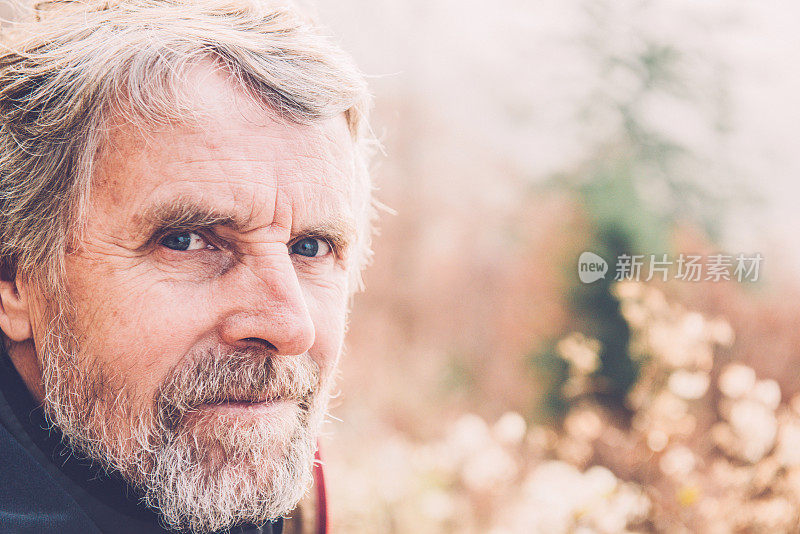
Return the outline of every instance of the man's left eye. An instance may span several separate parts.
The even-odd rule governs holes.
[[[204,249],[210,246],[206,240],[197,232],[183,231],[170,234],[161,239],[160,244],[170,249],[178,251],[188,251]]]
[[[299,240],[290,246],[290,252],[296,254],[307,257],[312,257],[325,256],[331,251],[330,246],[325,240],[308,237]]]

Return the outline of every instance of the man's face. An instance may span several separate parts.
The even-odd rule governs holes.
[[[37,352],[43,361],[47,408],[54,420],[77,446],[122,472],[172,523],[208,531],[245,520],[258,521],[289,512],[309,484],[314,444],[327,402],[342,344],[362,191],[355,186],[353,146],[343,116],[305,126],[280,121],[233,88],[219,75],[206,72],[198,80],[198,105],[204,116],[201,127],[171,126],[144,133],[114,116],[92,183],[85,230],[67,256],[65,285],[72,305],[68,308],[42,302],[42,314],[32,322]]]

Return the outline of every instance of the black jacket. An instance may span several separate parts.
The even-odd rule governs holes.
[[[72,455],[57,429],[48,429],[41,407],[37,405],[6,355],[0,352],[0,533],[52,534],[162,534],[170,531],[164,529],[156,513],[140,504],[138,497],[120,477],[106,474],[95,464]],[[282,521],[260,527],[244,526],[233,529],[232,534],[282,534]]]

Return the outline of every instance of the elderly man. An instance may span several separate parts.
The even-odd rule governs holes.
[[[316,444],[342,345],[348,305],[368,253],[371,192],[366,167],[365,82],[350,60],[291,7],[264,1],[159,0],[47,1],[34,8],[32,20],[6,33],[0,65],[0,321],[5,349],[0,362],[0,532],[17,532],[282,532],[282,519],[311,487]]]

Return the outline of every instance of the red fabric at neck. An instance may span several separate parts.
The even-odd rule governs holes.
[[[328,525],[327,502],[326,489],[319,444],[315,455],[314,470],[313,470],[315,486],[317,494],[317,534],[328,534]]]

